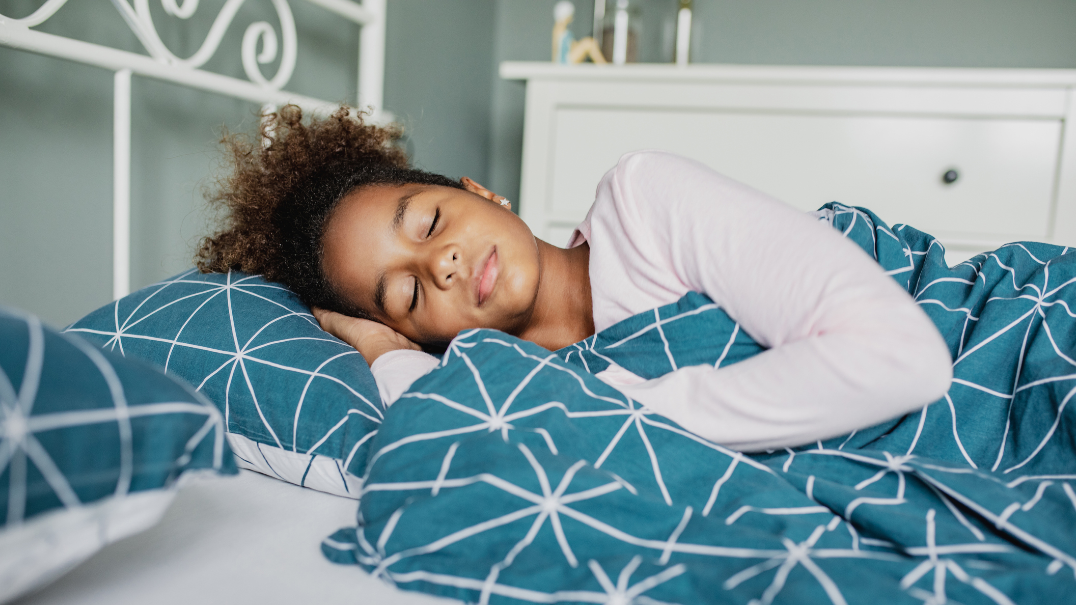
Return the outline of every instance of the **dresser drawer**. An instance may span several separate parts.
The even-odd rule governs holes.
[[[707,110],[687,112],[647,108],[559,107],[554,111],[546,197],[540,225],[531,225],[540,236],[560,237],[586,215],[597,182],[625,151],[662,148],[696,159],[719,171],[807,211],[831,201],[871,208],[890,224],[903,222],[938,236],[944,243],[971,250],[1019,239],[1046,239],[1048,232],[1062,130],[1061,119],[1007,119]],[[942,178],[951,169],[950,182]]]

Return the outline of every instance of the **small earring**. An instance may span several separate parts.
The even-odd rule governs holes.
[[[512,204],[511,203],[507,198],[502,198],[499,204],[504,207],[508,207]]]

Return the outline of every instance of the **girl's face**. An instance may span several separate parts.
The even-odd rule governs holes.
[[[468,190],[428,185],[383,185],[364,187],[345,197],[330,217],[323,236],[325,274],[340,294],[374,318],[419,344],[445,344],[461,330],[482,327],[517,333],[533,313],[541,275],[538,246],[530,230],[518,216],[493,201],[497,197],[472,181],[465,180]]]

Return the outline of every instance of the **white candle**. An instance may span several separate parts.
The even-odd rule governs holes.
[[[613,57],[612,57],[614,65],[622,65],[626,63],[627,59],[628,37],[628,25],[629,17],[627,9],[628,4],[627,0],[618,0],[614,23]]]
[[[686,7],[680,9],[678,13],[677,25],[675,61],[678,66],[686,66],[689,60],[690,34],[692,14],[691,9]]]

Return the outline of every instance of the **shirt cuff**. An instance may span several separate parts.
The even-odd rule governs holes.
[[[440,364],[440,359],[424,352],[404,349],[384,353],[374,361],[370,368],[378,388],[383,404],[387,407],[393,403],[417,380],[429,372]]]
[[[614,363],[610,362],[609,367],[602,371],[595,374],[596,377],[614,388],[621,389],[629,388],[647,382],[645,379]]]

